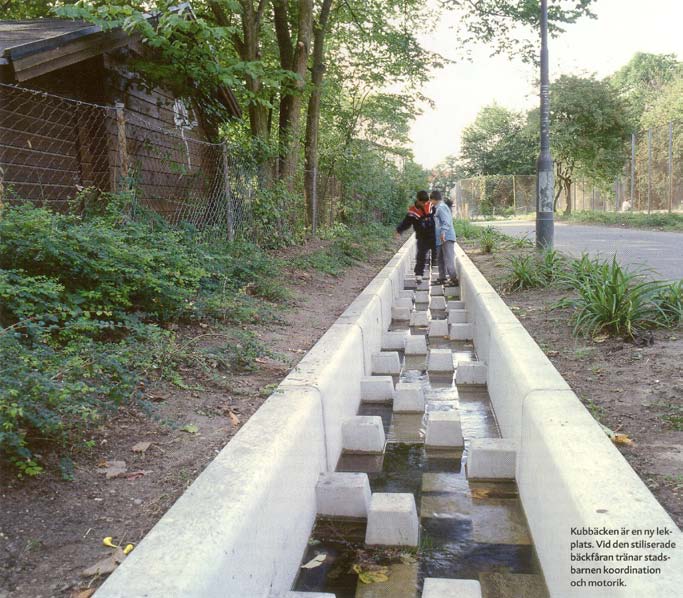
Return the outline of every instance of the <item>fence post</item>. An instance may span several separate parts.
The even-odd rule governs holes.
[[[648,175],[647,188],[648,210],[648,214],[652,213],[651,212],[651,173],[652,151],[652,130],[651,127],[648,131]]]
[[[115,102],[117,129],[117,147],[119,162],[119,185],[115,180],[115,189],[124,190],[129,189],[129,183],[128,179],[129,173],[129,163],[127,149],[126,124],[125,119],[125,105],[121,102]]]
[[[635,162],[636,144],[636,134],[632,132],[631,139],[631,176],[630,197],[631,211],[635,208],[634,202],[635,198],[635,168],[636,160]]]
[[[670,214],[672,212],[673,200],[673,124],[670,120],[669,125],[669,133],[668,156],[668,167],[669,199],[669,203],[668,210]]]
[[[234,221],[233,206],[230,182],[229,176],[228,157],[227,144],[225,141],[221,145],[222,157],[223,192],[226,204],[226,210],[228,233],[228,241],[234,241]]]
[[[512,176],[512,184],[513,204],[513,211],[516,215],[516,209],[517,211],[516,204],[516,178],[514,174]]]
[[[317,233],[318,208],[317,201],[317,166],[314,166],[312,172],[312,195],[311,199],[312,209],[312,214],[311,231],[313,236],[315,237]]]

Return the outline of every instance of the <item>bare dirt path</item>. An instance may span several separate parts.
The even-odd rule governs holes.
[[[294,293],[294,305],[282,308],[281,321],[248,327],[269,350],[269,356],[256,356],[244,351],[255,371],[222,375],[219,364],[209,364],[209,369],[181,365],[182,388],[166,382],[144,390],[144,400],[121,408],[92,434],[92,449],[74,457],[73,481],[62,480],[58,473],[46,473],[37,479],[21,480],[5,472],[0,480],[0,598],[68,596],[86,598],[102,583],[103,577],[82,575],[83,570],[113,553],[101,541],[110,535],[116,544],[138,543],[202,470],[267,398],[274,386],[288,373],[389,259],[393,251],[387,251],[345,271],[339,278],[312,272],[288,271],[281,282]],[[178,330],[179,343],[196,342],[211,348],[213,329],[202,326]],[[311,243],[304,247],[291,248],[277,254],[287,260],[320,248],[321,243]],[[126,473],[107,479],[107,464],[125,461]]]
[[[462,244],[476,265],[496,289],[570,385],[595,419],[611,429],[627,435],[635,442],[632,446],[619,446],[620,451],[678,525],[683,527],[683,328],[653,331],[652,344],[610,339],[600,342],[573,336],[569,322],[570,310],[552,308],[568,292],[554,289],[534,289],[505,294],[504,285],[509,257],[534,250],[524,249],[502,249],[492,254],[482,254],[474,242]],[[619,500],[619,489],[615,487],[615,500]]]

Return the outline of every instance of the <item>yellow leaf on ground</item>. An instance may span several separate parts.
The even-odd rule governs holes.
[[[615,444],[622,445],[633,445],[634,441],[625,434],[618,433],[611,439]]]
[[[302,564],[301,568],[306,569],[310,569],[315,568],[321,565],[327,558],[327,554],[323,553],[318,554],[312,559],[303,565]]]
[[[360,565],[356,564],[351,568],[357,574],[360,581],[365,584],[379,583],[389,581],[388,572],[388,567],[377,567],[370,570],[363,570]]]
[[[237,427],[240,423],[240,419],[237,416],[233,411],[229,411],[228,414],[230,419],[233,426],[233,427]]]

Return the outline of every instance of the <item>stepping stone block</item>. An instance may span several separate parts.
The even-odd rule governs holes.
[[[394,298],[393,306],[399,308],[405,308],[412,309],[413,303],[412,304],[412,299],[406,298],[396,298],[395,300]]]
[[[429,372],[441,372],[446,373],[454,371],[453,359],[453,355],[450,349],[433,349],[429,351],[427,368]]]
[[[414,276],[406,276],[404,279],[404,288],[408,290],[411,290],[416,288],[417,287],[417,283]]]
[[[444,289],[444,295],[447,297],[460,297],[460,287],[458,286],[446,286]]]
[[[346,419],[342,424],[342,447],[344,451],[356,453],[367,453],[376,454],[383,453],[385,444],[385,436],[384,429],[381,417],[377,416],[356,416]]]
[[[410,327],[425,327],[429,326],[430,319],[430,315],[428,311],[415,311],[411,313]]]
[[[459,309],[464,309],[466,308],[465,303],[464,301],[458,300],[449,300],[447,303],[447,308],[448,310]]]
[[[456,384],[464,384],[485,385],[487,382],[487,367],[484,363],[473,361],[462,361],[458,363],[456,374]]]
[[[450,340],[472,340],[473,336],[473,323],[456,323],[450,325],[450,334],[449,336]]]
[[[372,355],[372,373],[380,375],[396,375],[400,374],[401,366],[398,352],[394,351],[384,352],[376,353]]]
[[[415,296],[415,302],[421,304],[425,304],[429,303],[429,292],[427,291],[416,291]]]
[[[404,350],[405,348],[406,342],[411,333],[407,330],[402,330],[398,331],[393,331],[385,332],[382,337],[382,350]]]
[[[445,297],[441,296],[433,296],[430,302],[430,310],[445,310],[447,303]]]
[[[394,384],[391,376],[369,376],[367,377],[362,377],[360,381],[360,391],[361,401],[367,403],[385,403],[393,401],[394,391]]]
[[[426,339],[424,335],[410,335],[407,339],[405,345],[405,356],[416,355],[426,355],[428,352]]]
[[[410,493],[373,493],[368,514],[365,543],[369,545],[408,546],[417,546],[419,534],[419,524],[414,496]]]
[[[396,390],[393,406],[394,413],[420,413],[424,412],[425,406],[425,402],[423,390],[421,384],[417,383],[397,383]]]
[[[461,309],[448,310],[448,324],[463,323],[467,323],[469,318],[468,310]]]
[[[343,472],[321,472],[316,488],[317,510],[318,515],[334,517],[343,517],[366,518],[372,494],[367,473]]]
[[[429,331],[428,333],[429,337],[445,337],[449,336],[448,323],[446,320],[432,320],[429,324]]]
[[[320,592],[306,592],[290,591],[283,595],[277,595],[280,596],[284,596],[284,598],[336,598],[335,594]],[[278,598],[277,596],[271,598]]]
[[[430,281],[428,280],[423,280],[422,282],[417,284],[417,290],[422,291],[429,291],[430,287]]]
[[[399,298],[408,298],[412,300],[410,301],[414,300],[415,296],[415,292],[412,290],[399,290]]]
[[[457,579],[425,578],[423,588],[422,598],[482,598],[481,587],[479,581],[473,580]]]
[[[515,479],[516,469],[516,445],[513,440],[501,438],[479,438],[470,440],[468,451],[467,463],[466,467],[468,479],[501,480]]]
[[[464,442],[459,414],[455,411],[433,411],[429,412],[427,422],[425,438],[425,446],[428,448],[437,448],[444,449],[461,448],[464,446]]]
[[[444,290],[442,285],[434,285],[430,287],[430,292],[432,296],[433,297],[440,296],[444,296]]]
[[[396,321],[409,321],[411,317],[411,308],[401,307],[397,307],[393,306],[391,311],[392,315],[392,319]]]

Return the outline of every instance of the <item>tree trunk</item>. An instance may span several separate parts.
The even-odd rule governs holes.
[[[303,100],[302,96],[306,79],[306,72],[312,29],[313,0],[299,0],[299,8],[296,45],[292,48],[288,19],[286,0],[275,0],[273,4],[276,29],[282,69],[291,71],[296,77],[295,81],[283,84],[280,105],[279,134],[279,178],[285,182],[289,190],[294,189],[294,179],[298,162],[301,111]]]
[[[320,105],[325,68],[324,59],[324,45],[327,26],[333,0],[323,0],[318,20],[314,27],[313,42],[312,89],[308,104],[305,138],[305,156],[304,189],[307,211],[307,222],[314,231],[317,227],[318,217],[318,206],[323,198],[318,196],[317,190],[318,148],[318,139],[320,116]]]
[[[572,212],[572,188],[573,186],[571,177],[564,182],[567,199],[567,204],[564,213],[565,216],[569,216]]]

